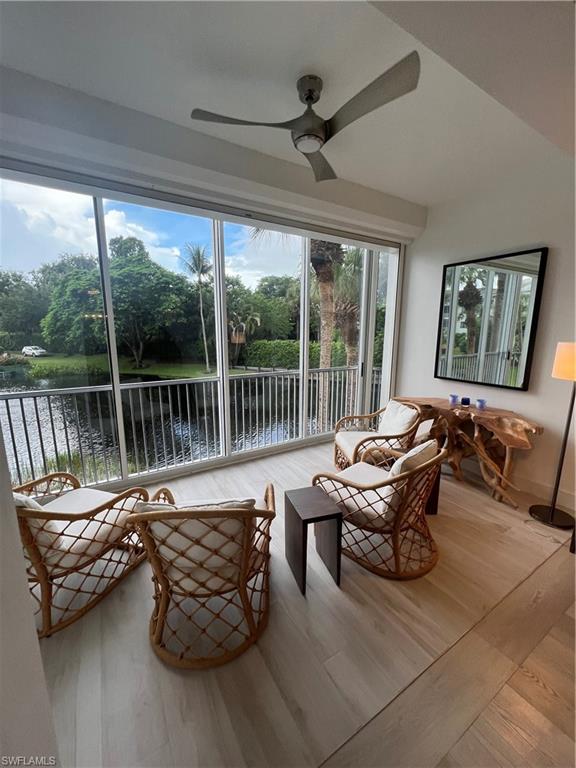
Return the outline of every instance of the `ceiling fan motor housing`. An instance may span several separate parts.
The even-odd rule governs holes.
[[[297,119],[297,124],[291,131],[292,138],[294,145],[297,149],[305,154],[317,151],[323,146],[327,138],[326,121],[316,114],[310,104],[304,114]]]
[[[297,88],[300,101],[307,105],[315,104],[320,98],[323,86],[323,82],[320,77],[313,75],[304,75],[297,82]]]

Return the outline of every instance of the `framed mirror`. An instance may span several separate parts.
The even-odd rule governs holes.
[[[435,368],[435,377],[485,385],[527,390],[528,385],[548,249],[538,248],[524,251],[451,264],[444,266]]]

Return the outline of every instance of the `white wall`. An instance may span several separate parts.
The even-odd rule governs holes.
[[[534,159],[534,168],[518,170],[518,177],[495,189],[491,197],[469,198],[429,209],[427,229],[408,249],[405,271],[396,393],[401,395],[446,396],[452,392],[487,398],[490,405],[514,410],[543,425],[545,434],[535,438],[533,451],[518,451],[514,476],[521,487],[548,499],[554,481],[556,464],[566,417],[571,384],[550,378],[557,341],[574,341],[574,167],[570,158],[543,140],[541,156]],[[434,378],[435,350],[443,264],[486,256],[547,244],[550,249],[529,388],[526,392],[458,383]],[[574,442],[572,437],[561,486],[560,501],[574,508]]]
[[[2,435],[0,431],[0,712],[0,757],[20,756],[28,758],[35,757],[55,758],[58,765],[58,755],[49,700],[35,627],[16,515],[10,490],[11,486]]]

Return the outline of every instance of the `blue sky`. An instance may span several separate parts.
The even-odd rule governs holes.
[[[92,199],[88,196],[35,185],[0,179],[0,267],[7,270],[30,271],[45,263],[56,260],[63,253],[96,253]],[[212,223],[210,219],[151,207],[108,200],[104,203],[107,238],[120,235],[137,237],[143,241],[152,258],[166,268],[181,272],[179,257],[186,242],[202,245],[210,258],[212,249]],[[227,273],[239,275],[248,286],[254,287],[263,275],[298,275],[302,238],[273,232],[255,240],[249,227],[233,223],[225,223],[225,252]]]

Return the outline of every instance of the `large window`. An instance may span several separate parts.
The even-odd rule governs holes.
[[[335,424],[344,414],[356,412],[359,382],[360,330],[363,272],[367,254],[365,249],[347,245],[334,241],[310,239],[310,332],[309,355],[309,429],[311,434],[328,432],[334,429]]]
[[[130,473],[171,467],[205,458],[213,458],[221,454],[218,400],[212,243],[212,223],[210,219],[148,206],[105,200],[103,206],[114,323],[129,469]]]
[[[304,251],[304,238],[264,228],[224,223],[225,280],[228,329],[228,345],[231,439],[233,452],[280,443],[300,436],[300,310],[301,276]]]
[[[9,180],[0,180],[2,206],[1,229],[0,314],[0,421],[5,440],[9,463],[15,482],[23,482],[39,474],[66,469],[74,472],[86,483],[119,475],[118,443],[112,393],[93,203],[91,196]]]
[[[340,416],[369,408],[385,396],[391,361],[389,298],[395,285],[399,248],[375,250],[369,245],[321,238],[296,229],[279,230],[262,223],[245,224],[204,213],[200,215],[187,206],[121,195],[108,197],[70,185],[65,189],[20,177],[2,181],[0,303],[0,420],[14,483],[56,470],[72,471],[86,484],[162,471],[242,452],[330,433]]]

